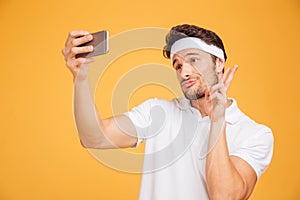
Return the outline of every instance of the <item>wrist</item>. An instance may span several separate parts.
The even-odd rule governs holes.
[[[73,73],[73,79],[74,83],[77,82],[88,81],[89,77],[89,68],[90,68],[89,64],[83,64],[79,66],[78,69],[72,71]]]
[[[83,80],[83,78],[73,77],[73,82],[75,87],[78,86],[85,85],[89,85],[89,79],[88,78],[84,78]]]
[[[213,132],[220,133],[226,126],[225,118],[224,120],[219,119],[221,120],[213,121],[211,121],[210,128],[211,126],[211,131]]]
[[[212,116],[211,119],[211,123],[215,123],[218,124],[226,122],[225,121],[225,116],[221,116],[217,117]]]

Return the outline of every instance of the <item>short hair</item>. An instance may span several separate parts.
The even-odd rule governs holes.
[[[172,45],[178,40],[183,38],[190,37],[195,37],[200,39],[209,45],[213,45],[218,47],[223,50],[224,54],[225,62],[227,58],[227,57],[223,43],[221,39],[217,34],[210,30],[205,29],[197,26],[196,25],[182,24],[183,25],[179,25],[172,27],[168,34],[167,34],[165,39],[166,43],[166,45],[163,50],[163,56],[169,59],[170,59],[170,53]],[[214,63],[216,60],[216,56],[212,55],[211,55],[213,59]]]

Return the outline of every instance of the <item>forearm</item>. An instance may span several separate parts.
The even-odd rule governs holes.
[[[230,159],[227,145],[226,136],[226,127],[225,120],[219,120],[211,123],[210,137],[209,144],[209,149],[213,149],[207,154],[206,165],[206,174],[208,190],[211,199],[244,199],[246,194],[246,188],[245,183],[242,178],[238,172],[235,168]]]
[[[76,124],[80,139],[82,143],[85,147],[96,148],[101,146],[105,140],[103,132],[103,127],[101,119],[98,118],[98,115],[93,98],[91,94],[88,79],[84,80],[79,80],[74,82],[74,112]]]

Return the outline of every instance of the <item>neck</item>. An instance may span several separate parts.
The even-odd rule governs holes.
[[[201,114],[202,117],[208,116],[208,115],[205,110],[204,103],[205,103],[205,99],[204,97],[196,100],[192,100],[190,101],[192,106],[193,107],[197,109],[198,109]],[[227,98],[226,107],[227,109],[232,103],[232,101],[231,101],[228,99]]]

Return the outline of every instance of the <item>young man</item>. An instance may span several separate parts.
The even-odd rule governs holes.
[[[271,161],[273,149],[273,136],[271,131],[268,127],[256,123],[240,111],[235,100],[228,98],[226,94],[238,66],[224,70],[225,61],[227,57],[222,41],[214,32],[192,25],[183,24],[172,28],[166,38],[166,45],[164,49],[164,56],[170,58],[185,97],[170,101],[159,99],[150,99],[123,115],[111,117],[103,120],[99,118],[89,89],[88,76],[89,64],[93,59],[75,58],[76,54],[93,51],[93,47],[76,47],[93,39],[87,31],[72,31],[67,39],[66,46],[63,51],[67,65],[74,77],[74,109],[77,128],[83,146],[87,148],[121,148],[137,146],[144,139],[146,142],[142,181],[139,199],[143,200],[222,199],[248,199],[258,179],[266,169]]]

